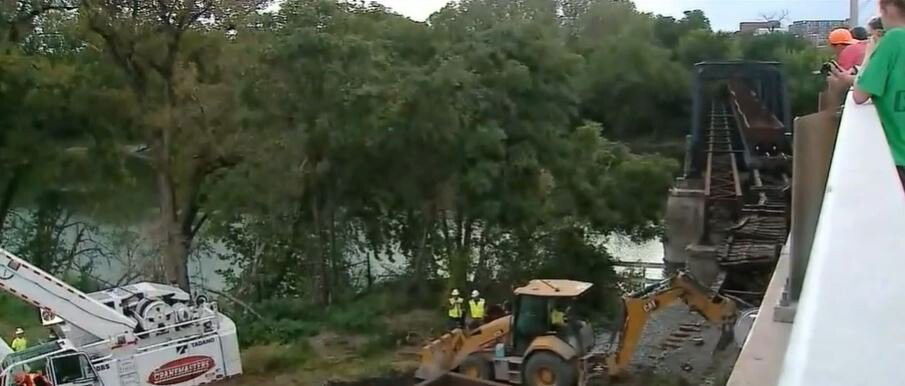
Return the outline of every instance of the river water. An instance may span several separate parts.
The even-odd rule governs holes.
[[[209,242],[205,247],[203,253],[195,253],[189,264],[189,272],[193,282],[214,290],[222,290],[226,285],[224,278],[218,271],[230,268],[228,263],[220,259],[218,255],[228,253],[228,248],[221,243]],[[661,263],[663,258],[663,248],[661,243],[657,238],[641,242],[636,242],[627,237],[619,235],[613,235],[606,239],[605,245],[610,255],[617,260],[631,262],[640,262]],[[130,270],[134,270],[135,266],[130,266],[117,259],[99,261],[94,261],[92,275],[99,279],[109,282],[116,282]],[[128,231],[147,239],[136,241],[146,247],[154,231],[152,225],[146,224],[138,224],[125,227]],[[389,264],[385,261],[373,262],[374,274],[378,277],[384,273],[400,270],[404,258],[396,258],[396,264]],[[105,224],[99,224],[99,235],[110,235],[122,230],[124,226],[116,226]],[[662,274],[660,269],[646,269],[645,277],[651,279],[660,279]],[[115,240],[109,240],[101,238],[98,242],[105,245],[115,244]],[[358,258],[353,257],[353,261],[363,261],[367,258],[362,256]],[[91,218],[82,221],[92,222]],[[624,269],[617,267],[617,272]],[[360,269],[364,269],[364,265],[360,265]]]
[[[639,242],[634,241],[627,237],[618,235],[609,237],[606,243],[607,250],[614,259],[621,261],[631,262],[662,263],[664,254],[662,244],[658,238]],[[206,287],[219,290],[225,285],[224,279],[215,271],[228,268],[228,264],[213,256],[194,258],[189,267],[194,281],[201,282]],[[379,264],[375,262],[373,266],[375,275],[380,276],[383,271],[397,270],[402,267],[388,265],[385,263]],[[645,269],[644,276],[648,279],[662,279],[662,269]],[[226,252],[226,248],[221,245],[214,244],[211,248],[218,253]],[[625,268],[617,267],[617,272],[623,272]],[[406,260],[398,258],[398,264]]]
[[[633,262],[656,263],[662,263],[664,255],[663,245],[659,239],[652,239],[641,242],[636,242],[625,236],[611,236],[606,243],[607,248],[611,256],[618,261]],[[645,269],[644,276],[649,279],[659,279],[663,277],[662,269]],[[625,271],[624,268],[616,267],[617,272]]]

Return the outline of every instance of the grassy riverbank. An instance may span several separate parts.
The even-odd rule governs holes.
[[[313,336],[300,338],[292,342],[254,345],[243,349],[243,363],[245,374],[239,379],[233,381],[230,385],[258,385],[264,382],[279,384],[320,385],[327,381],[350,382],[368,378],[382,377],[394,374],[411,374],[418,365],[418,351],[424,342],[442,332],[443,320],[437,312],[425,310],[415,310],[392,316],[379,317],[374,321],[381,325],[381,329],[363,333],[335,330],[328,328]]]

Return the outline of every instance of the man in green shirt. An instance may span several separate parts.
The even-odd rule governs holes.
[[[853,74],[834,71],[829,80],[832,89],[846,89],[854,84],[853,97],[856,103],[863,104],[872,99],[876,107],[888,142],[904,188],[905,186],[905,0],[879,0],[881,18],[887,32],[879,42],[866,59],[860,76],[856,78]]]

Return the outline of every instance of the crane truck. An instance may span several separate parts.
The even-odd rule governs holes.
[[[719,294],[697,282],[690,274],[680,272],[660,282],[623,297],[624,320],[610,351],[603,353],[591,352],[595,345],[590,324],[584,321],[571,321],[568,327],[551,323],[553,309],[567,309],[573,301],[593,286],[589,283],[567,280],[532,280],[528,285],[515,290],[515,300],[512,314],[489,322],[472,331],[455,330],[428,344],[421,352],[421,365],[415,374],[417,378],[425,380],[422,386],[472,385],[476,386],[509,384],[533,386],[587,386],[594,380],[607,381],[626,372],[650,314],[679,301],[686,303],[691,309],[723,328],[723,334],[717,347],[723,346],[732,340],[731,332],[737,317],[737,307],[735,301]],[[450,374],[452,371],[467,377]],[[477,380],[470,384],[468,378]]]
[[[167,285],[151,283],[138,283],[86,294],[0,247],[0,289],[37,308],[43,325],[54,332],[55,339],[19,352],[10,353],[8,347],[0,347],[8,353],[1,360],[0,386],[13,386],[22,373],[31,374],[40,373],[54,386],[129,386],[162,385],[191,386],[211,383],[241,374],[242,367],[235,323],[219,311],[216,303],[201,297],[194,299],[183,290]]]

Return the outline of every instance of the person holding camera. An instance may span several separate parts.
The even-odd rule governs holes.
[[[828,39],[831,46],[836,54],[836,62],[842,71],[848,71],[852,69],[856,66],[860,66],[865,56],[867,45],[853,38],[852,32],[844,28],[839,28],[831,32]]]
[[[853,86],[853,98],[856,103],[862,104],[872,100],[876,107],[902,183],[905,188],[905,0],[879,0],[880,12],[882,23],[886,30],[876,47],[868,58],[863,68],[857,76],[849,71],[843,71],[834,68],[828,79],[831,90],[843,92]]]

